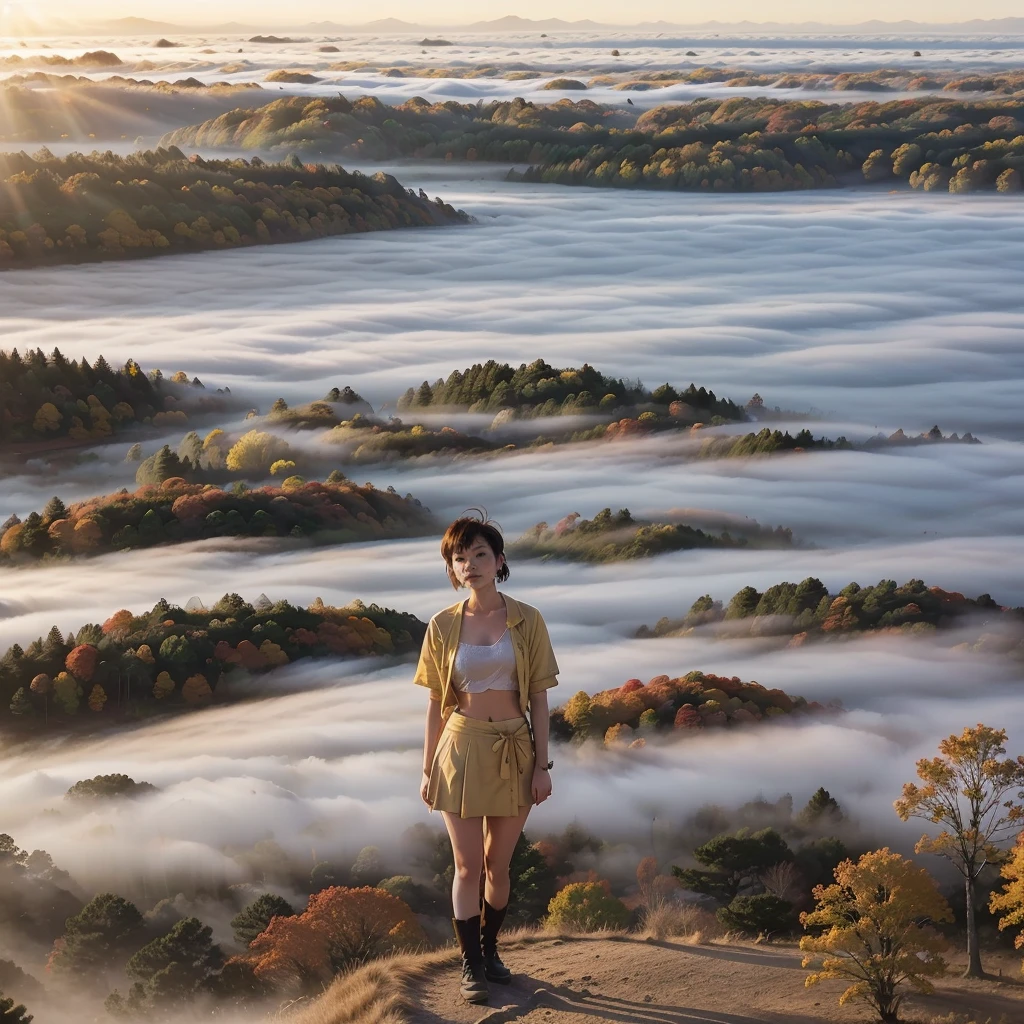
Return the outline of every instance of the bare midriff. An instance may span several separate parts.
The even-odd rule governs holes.
[[[518,691],[500,690],[492,690],[473,693],[456,691],[459,711],[466,716],[474,719],[498,721],[521,717],[522,711],[519,704]]]

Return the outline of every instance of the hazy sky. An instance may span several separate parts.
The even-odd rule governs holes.
[[[714,18],[719,20],[792,21],[812,20],[833,23],[853,23],[872,18],[888,20],[911,19],[933,23],[1021,15],[1019,0],[883,0],[768,0],[720,0],[714,7],[689,0],[641,0],[625,5],[619,0],[517,0],[516,4],[498,0],[438,0],[429,4],[420,0],[389,0],[374,8],[331,0],[296,0],[285,7],[275,0],[220,0],[214,5],[205,0],[149,0],[135,4],[121,0],[26,0],[19,4],[12,0],[3,4],[5,9],[20,7],[36,16],[49,14],[78,21],[107,17],[133,16],[184,22],[209,22],[234,20],[300,23],[305,20],[329,19],[344,24],[356,24],[387,16],[423,23],[463,23],[500,17],[512,13],[531,18],[561,17],[569,20],[586,18],[614,23],[663,19],[677,23],[695,24]]]

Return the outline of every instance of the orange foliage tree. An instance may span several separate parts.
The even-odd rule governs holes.
[[[116,612],[102,624],[102,630],[105,635],[112,635],[116,636],[126,634],[130,632],[134,618],[133,614],[128,609],[123,609]]]
[[[345,967],[397,951],[416,947],[424,941],[423,933],[411,910],[403,900],[381,889],[370,887],[355,888],[332,886],[312,895],[305,911],[299,915],[288,917],[275,916],[266,929],[253,940],[246,954],[231,960],[248,964],[257,979],[282,989],[299,989],[323,983]]]
[[[99,660],[99,651],[91,645],[82,644],[75,647],[67,656],[65,663],[66,669],[80,682],[90,682]]]

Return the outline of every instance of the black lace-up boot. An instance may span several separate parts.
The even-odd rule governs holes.
[[[512,973],[507,966],[502,963],[497,951],[497,936],[505,918],[508,907],[497,909],[484,899],[481,920],[481,942],[486,980],[500,984],[510,984]]]
[[[465,920],[451,919],[462,955],[462,977],[460,987],[460,994],[468,1003],[485,1003],[488,998],[488,988],[482,952],[480,931],[481,917],[478,915]]]

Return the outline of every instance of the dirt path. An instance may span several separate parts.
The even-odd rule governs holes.
[[[838,1007],[841,984],[827,983],[806,990],[799,952],[792,946],[761,947],[738,945],[695,946],[630,939],[583,938],[570,940],[551,939],[525,944],[510,944],[504,959],[517,975],[511,986],[492,986],[490,1006],[470,1007],[459,999],[456,963],[434,973],[418,993],[414,1024],[460,1024],[522,1022],[529,1024],[594,1024],[603,1020],[628,1024],[810,1024],[814,1022],[863,1023],[868,1015],[864,1006]],[[965,983],[956,978],[946,979],[933,997],[907,1000],[905,1018],[930,1020],[932,1016],[953,1012],[977,1014],[981,1022],[1005,1014],[1007,1024],[1024,1023],[1024,987],[1010,977],[1019,977],[1020,959],[991,957],[987,966],[993,972],[1002,968],[1005,982]]]

